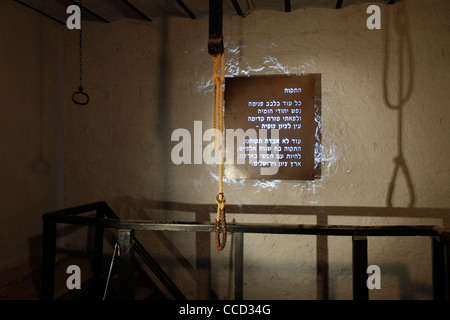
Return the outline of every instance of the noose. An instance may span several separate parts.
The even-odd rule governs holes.
[[[215,231],[216,247],[217,250],[223,250],[226,244],[227,235],[225,211],[225,207],[226,199],[223,190],[223,101],[223,88],[225,69],[223,38],[223,0],[209,0],[209,29],[208,52],[211,56],[213,61],[213,75],[212,79],[213,87],[213,99],[212,126],[215,132],[214,144],[216,155],[219,150],[219,192],[216,198],[217,208],[216,227]]]
[[[389,67],[389,55],[387,46],[390,40],[389,33],[389,25],[387,25],[386,32],[385,68],[384,73],[384,99],[385,103],[389,108],[398,112],[398,146],[398,150],[397,155],[394,159],[394,171],[388,188],[387,199],[387,205],[392,208],[392,199],[394,191],[396,179],[400,170],[403,172],[409,192],[409,200],[408,207],[412,207],[414,205],[415,199],[412,181],[403,155],[402,146],[402,132],[403,114],[404,106],[408,100],[412,92],[413,83],[412,66],[412,51],[411,40],[407,30],[407,20],[405,12],[402,12],[397,15],[394,28],[399,37],[399,73],[398,100],[397,104],[389,101],[387,89],[387,75]],[[408,58],[410,75],[410,80],[406,89],[404,87],[404,76],[405,50],[408,54]]]
[[[225,210],[226,199],[223,190],[223,86],[225,71],[224,54],[222,53],[217,55],[212,55],[213,65],[213,74],[212,81],[214,86],[213,93],[213,119],[212,124],[216,132],[216,136],[214,140],[216,153],[219,150],[219,192],[216,197],[217,209],[215,237],[216,239],[216,249],[220,251],[225,247],[227,236]]]
[[[84,90],[83,85],[83,71],[82,40],[83,35],[82,30],[82,20],[81,16],[82,0],[79,0],[80,14],[80,19],[79,40],[79,84],[78,91],[74,92],[72,95],[72,100],[75,104],[82,105],[87,105],[89,102],[89,96],[82,90]]]

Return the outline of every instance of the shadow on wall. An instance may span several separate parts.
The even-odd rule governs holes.
[[[386,9],[385,48],[384,77],[383,80],[383,96],[385,105],[390,109],[396,111],[397,115],[397,154],[394,160],[394,169],[391,179],[389,183],[386,202],[388,207],[393,207],[393,197],[400,171],[402,172],[407,186],[409,197],[408,207],[413,207],[415,202],[415,195],[414,188],[408,168],[403,153],[403,114],[406,104],[411,96],[414,85],[414,64],[413,51],[408,20],[408,16],[406,7],[403,3],[399,3],[393,10],[393,16],[390,11]],[[397,83],[388,80],[396,74]],[[389,87],[397,88],[398,92],[390,92]],[[398,66],[398,70],[394,69]]]
[[[159,81],[158,96],[158,118],[156,131],[158,135],[157,138],[162,143],[166,141],[170,141],[170,113],[171,105],[170,101],[171,93],[171,66],[169,52],[170,45],[169,22],[167,17],[163,17],[162,22],[160,36],[160,49],[158,76]],[[163,145],[161,145],[159,149],[160,159],[159,158],[160,163],[170,163],[171,160],[170,155],[170,149]],[[161,180],[166,184],[162,186],[162,191],[164,198],[166,195],[168,186],[167,184],[168,178],[167,166],[162,166],[162,172],[160,172],[162,178]]]
[[[217,299],[217,295],[212,287],[211,255],[212,249],[211,245],[212,241],[210,233],[195,232],[195,254],[182,252],[177,245],[168,237],[168,233],[152,231],[151,248],[147,248],[151,254],[158,250],[160,254],[157,260],[170,267],[178,272],[181,266],[184,273],[189,275],[193,281],[196,288],[195,299]],[[329,216],[422,218],[436,218],[444,220],[443,225],[448,225],[449,209],[421,208],[352,207],[293,206],[285,205],[237,205],[229,204],[226,209],[228,214],[265,214],[312,215],[317,217],[318,224],[322,224],[328,220]],[[164,220],[169,222],[172,218],[170,214],[175,212],[184,214],[191,219],[193,213],[195,222],[211,222],[211,215],[216,212],[217,208],[215,204],[192,204],[140,199],[129,197],[119,197],[112,200],[111,206],[121,219],[145,219],[160,220],[155,218],[160,212],[164,212]],[[316,284],[317,300],[325,300],[329,298],[328,236],[316,236]],[[411,279],[403,269],[405,266],[392,265],[392,269],[388,272],[399,278],[401,297],[408,297],[430,291],[426,284],[417,283],[419,292],[407,293],[410,287]],[[233,248],[232,235],[229,235],[230,239],[229,247],[229,264],[221,269],[221,276],[228,279],[227,286],[224,290],[228,295],[227,299],[233,299],[231,284]],[[175,259],[177,265],[172,264]],[[170,275],[170,270],[165,270]],[[181,291],[184,287],[180,286]]]
[[[391,263],[392,264],[387,263],[383,264],[383,269],[388,271],[383,273],[382,279],[391,279],[391,282],[398,283],[398,295],[400,300],[416,300],[420,297],[429,297],[433,290],[432,285],[420,282],[414,280],[405,264]],[[348,279],[352,277],[352,270],[348,269],[348,265],[339,265],[335,268],[342,271],[341,276]],[[332,278],[330,281],[330,288],[338,288],[338,281]],[[336,297],[338,293],[331,289],[330,292],[330,297]],[[388,285],[385,280],[381,280],[381,289]],[[369,299],[373,299],[375,300],[378,298],[372,298],[370,289],[369,295]],[[377,290],[373,290],[375,295]]]

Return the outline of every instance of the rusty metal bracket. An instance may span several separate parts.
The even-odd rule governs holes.
[[[215,56],[222,54],[224,50],[223,41],[223,0],[209,0],[209,29],[208,52],[210,55]]]

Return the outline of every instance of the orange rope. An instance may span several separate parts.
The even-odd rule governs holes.
[[[220,251],[225,247],[227,234],[226,227],[225,207],[226,199],[223,192],[223,86],[225,70],[224,54],[219,54],[221,55],[212,56],[213,62],[213,72],[214,72],[212,80],[214,86],[213,99],[213,128],[217,129],[220,135],[215,141],[215,146],[216,152],[218,149],[220,153],[219,166],[219,193],[216,197],[217,208],[216,227],[216,249]],[[222,242],[221,240],[220,233],[222,233]]]

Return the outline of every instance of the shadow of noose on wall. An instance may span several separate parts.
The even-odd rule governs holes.
[[[393,10],[392,15],[389,7],[387,10],[385,29],[385,53],[383,87],[383,96],[385,105],[390,109],[397,112],[397,154],[394,160],[394,169],[391,179],[389,183],[386,202],[388,207],[393,207],[392,200],[397,179],[400,171],[403,173],[408,191],[409,197],[408,207],[413,207],[415,202],[415,196],[414,189],[410,174],[403,153],[403,115],[405,108],[407,102],[411,96],[414,84],[414,76],[413,53],[406,8],[403,4],[399,4]],[[388,80],[391,72],[395,74],[394,71],[398,65],[397,76],[398,93],[392,93],[392,97],[397,95],[396,101],[390,98]],[[397,42],[391,40],[392,33],[397,37]],[[395,43],[399,47],[391,48]],[[397,64],[392,60],[397,60]]]

